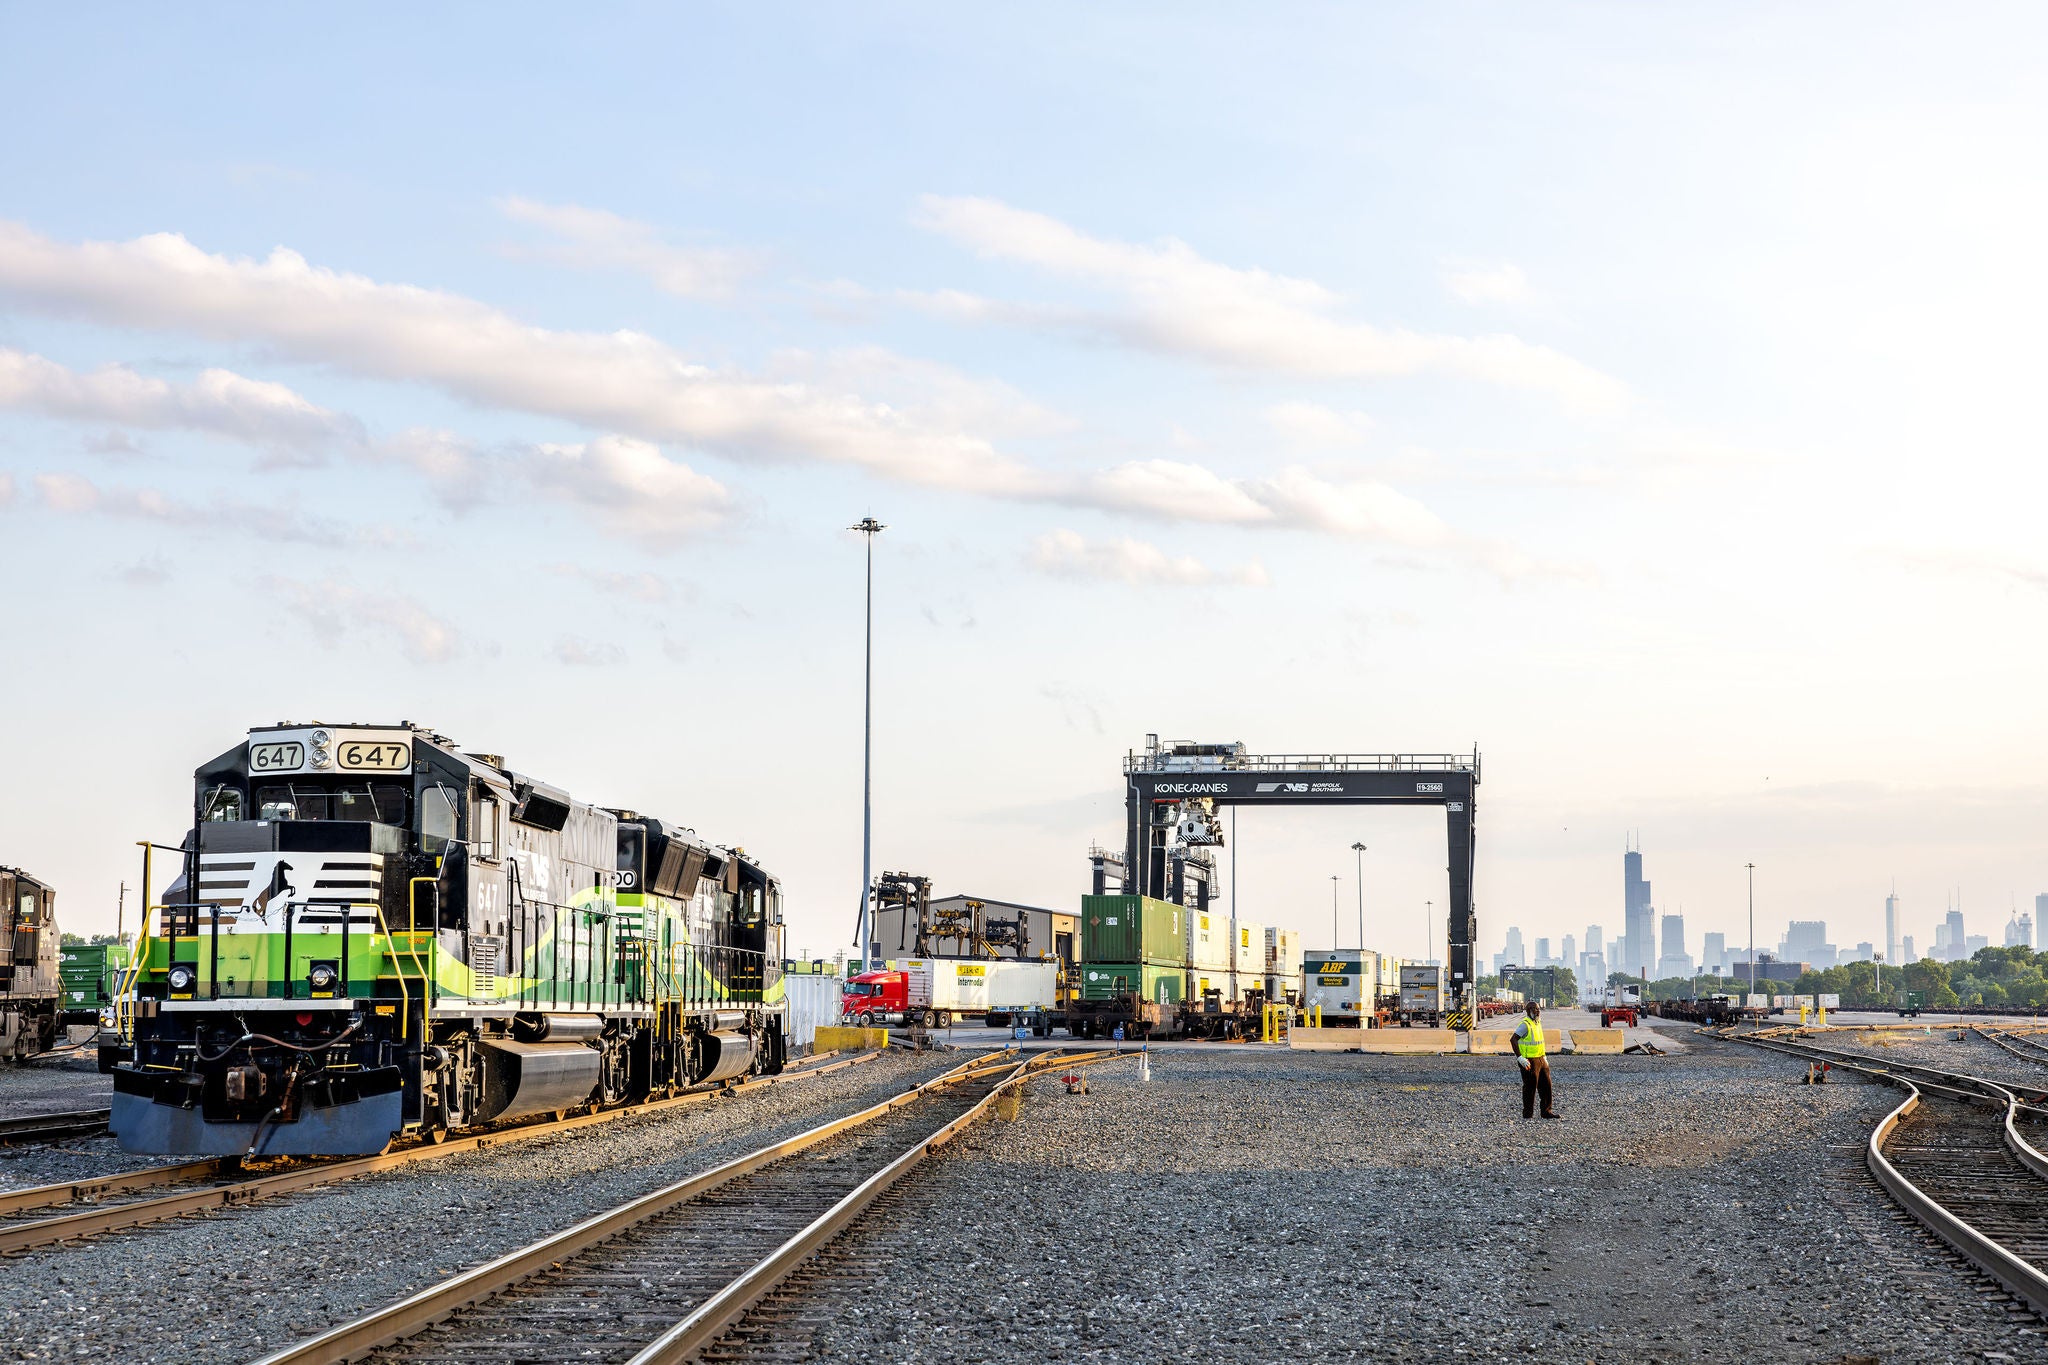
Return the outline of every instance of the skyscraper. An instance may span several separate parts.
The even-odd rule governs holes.
[[[1692,961],[1685,949],[1684,924],[1682,915],[1673,914],[1662,916],[1662,952],[1657,959],[1656,978],[1683,977],[1692,975]]]
[[[1902,962],[1913,962],[1919,960],[1917,956],[1914,937],[1906,934],[1902,939]]]
[[[1550,940],[1546,937],[1538,937],[1535,941],[1535,947],[1532,965],[1541,967],[1551,965],[1550,946]]]
[[[1577,961],[1577,950],[1574,936],[1570,934],[1563,935],[1558,961],[1561,965],[1575,969]]]
[[[1597,954],[1603,952],[1603,930],[1601,925],[1589,925],[1586,931],[1583,951],[1590,954]]]
[[[1651,899],[1651,885],[1643,876],[1643,859],[1639,849],[1627,849],[1624,860],[1624,931],[1626,936],[1625,959],[1621,968],[1632,973],[1645,972],[1655,966],[1656,940]]]
[[[1701,971],[1725,976],[1728,968],[1726,942],[1726,935],[1722,932],[1712,932],[1704,934]]]
[[[2030,918],[2023,929],[2020,917],[2015,914],[2010,917],[2004,932],[2002,946],[2009,947],[2021,946],[2030,947],[2031,927]]]
[[[1510,927],[1506,934],[1503,960],[1505,964],[1522,966],[1531,965],[1525,951],[1522,933],[1518,927]]]
[[[1895,891],[1885,898],[1885,933],[1884,937],[1886,960],[1892,962],[1901,961],[1902,948],[1898,926],[1899,899]]]
[[[1965,925],[1961,909],[1952,909],[1947,912],[1945,923],[1948,960],[1957,960],[1967,957]]]

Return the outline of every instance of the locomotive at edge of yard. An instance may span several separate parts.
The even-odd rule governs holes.
[[[57,961],[59,937],[54,910],[54,891],[46,884],[17,868],[0,867],[0,1059],[22,1062],[55,1046],[59,1027],[61,991]]]
[[[132,1060],[115,1067],[111,1125],[128,1151],[186,1155],[338,1155],[376,1153],[407,1132],[435,1138],[483,1123],[637,1101],[701,1084],[779,1071],[787,1057],[780,884],[750,857],[651,816],[592,805],[406,721],[396,726],[285,724],[263,728],[195,772],[194,827],[182,846],[182,863],[137,951]]]

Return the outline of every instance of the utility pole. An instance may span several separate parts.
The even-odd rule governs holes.
[[[124,924],[125,920],[125,879],[119,883],[117,906],[117,921],[116,944],[121,945],[125,944]]]
[[[872,831],[872,655],[873,545],[875,536],[887,528],[869,515],[850,529],[863,534],[866,544],[866,598],[865,621],[863,833],[863,875],[858,919],[860,959],[863,972],[871,970],[871,938],[869,920],[872,879],[871,839]]]
[[[1357,856],[1358,894],[1358,919],[1359,941],[1362,963],[1365,944],[1363,909],[1363,880],[1362,859],[1367,847],[1363,842],[1356,842],[1351,846]]]
[[[1338,910],[1338,890],[1339,876],[1333,873],[1331,877],[1332,885],[1333,931],[1332,945],[1334,954],[1340,942],[1338,925],[1339,921]]]
[[[1749,862],[1746,866],[1748,877],[1748,924],[1750,971],[1750,994],[1756,994],[1757,958],[1754,933],[1754,864]]]

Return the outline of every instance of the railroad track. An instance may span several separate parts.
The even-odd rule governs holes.
[[[214,1158],[149,1167],[115,1175],[0,1192],[0,1256],[228,1207],[389,1170],[409,1164],[557,1134],[633,1116],[657,1112],[844,1069],[882,1054],[866,1053],[832,1062],[794,1067],[781,1074],[563,1119],[519,1124],[496,1131],[434,1143],[422,1141],[373,1156],[327,1160],[282,1159],[253,1172],[236,1157]],[[78,1211],[49,1215],[46,1210],[87,1204]],[[168,1185],[179,1187],[157,1196],[142,1193]]]
[[[1718,1035],[1837,1066],[1904,1089],[1907,1097],[1876,1126],[1866,1144],[1865,1165],[1892,1198],[1941,1239],[2041,1315],[2048,1318],[2048,1158],[2022,1128],[2040,1132],[2048,1090],[1830,1048],[1784,1036],[1789,1030],[1770,1030],[1770,1037],[1722,1032]]]
[[[2048,1047],[2031,1036],[2007,1030],[1993,1030],[1977,1025],[1972,1030],[1978,1037],[1995,1045],[2019,1059],[2037,1064],[2048,1064]]]
[[[48,1143],[99,1136],[107,1132],[110,1112],[107,1108],[25,1116],[0,1120],[0,1146],[39,1143]]]
[[[1009,1051],[972,1060],[859,1113],[836,1119],[629,1202],[389,1306],[264,1358],[258,1365],[319,1365],[355,1361],[488,1365],[567,1360],[658,1365],[695,1359],[918,1163],[979,1117],[1004,1092],[1037,1073],[1109,1059],[1113,1053],[1015,1055]]]

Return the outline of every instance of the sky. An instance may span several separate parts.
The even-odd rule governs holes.
[[[263,723],[414,720],[595,802],[648,810],[750,851],[784,879],[794,947],[828,954],[851,942],[861,869],[863,516],[887,524],[874,546],[874,861],[956,891],[1065,908],[1086,890],[1088,845],[1121,839],[1120,764],[1150,733],[1283,752],[1481,752],[1477,888],[1481,946],[1621,925],[1621,851],[1639,837],[1659,909],[1739,943],[1753,862],[1760,942],[1792,918],[1826,918],[1836,943],[1877,940],[1893,886],[1923,949],[1949,900],[1991,938],[2048,883],[2042,449],[2048,218],[2038,7],[1563,5],[493,6],[1,8],[0,165],[0,610],[12,780],[0,785],[0,859],[52,880],[71,928],[108,928],[141,838],[176,843],[189,819],[190,771]],[[1367,809],[1243,814],[1228,859],[1242,917],[1413,955],[1445,899],[1441,814]]]

